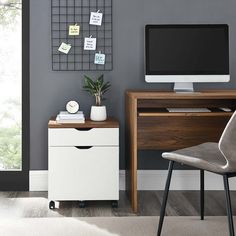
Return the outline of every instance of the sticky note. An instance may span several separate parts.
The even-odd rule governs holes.
[[[89,37],[91,38],[85,38],[84,41],[84,50],[96,50],[96,38],[93,38]]]
[[[77,25],[70,25],[69,28],[69,35],[71,36],[75,36],[80,34],[80,26],[76,24]]]
[[[58,51],[62,52],[63,53],[68,54],[71,48],[71,46],[72,45],[68,44],[65,43],[63,41],[58,49]]]
[[[95,56],[94,60],[94,64],[104,65],[105,63],[105,54],[100,53],[96,53]]]
[[[90,16],[90,20],[89,24],[94,25],[101,26],[102,24],[103,13],[97,12],[91,12]]]

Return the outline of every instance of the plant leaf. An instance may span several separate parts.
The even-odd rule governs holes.
[[[83,90],[87,92],[93,96],[100,98],[100,101],[103,100],[105,100],[105,98],[103,98],[103,94],[104,94],[108,91],[111,86],[110,82],[105,82],[104,84],[104,75],[102,74],[95,80],[91,79],[89,76],[85,75],[84,76],[84,83]],[[96,99],[96,101],[99,100],[99,99]]]

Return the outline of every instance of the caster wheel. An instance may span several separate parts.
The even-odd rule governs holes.
[[[116,200],[112,201],[111,204],[112,208],[118,208],[118,201]]]
[[[49,209],[55,209],[55,202],[54,201],[50,201],[49,204]]]
[[[79,204],[79,208],[85,208],[85,201],[80,201]]]

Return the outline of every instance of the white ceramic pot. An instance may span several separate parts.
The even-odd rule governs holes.
[[[90,119],[93,121],[105,121],[107,119],[106,106],[92,106],[91,108]]]

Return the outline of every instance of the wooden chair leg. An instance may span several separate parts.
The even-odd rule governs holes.
[[[162,205],[161,208],[159,223],[158,228],[157,236],[160,236],[161,234],[163,224],[164,220],[165,213],[167,200],[168,196],[169,190],[172,174],[173,167],[174,165],[174,161],[170,161],[169,164],[168,174],[166,183],[165,188],[163,199]]]
[[[228,176],[226,175],[223,176],[224,182],[224,184],[226,199],[227,212],[228,218],[229,230],[230,236],[235,236],[234,229],[233,219],[232,212],[231,202],[230,195],[229,184],[228,180]]]
[[[204,196],[204,170],[200,170],[200,208],[201,220],[204,220],[204,199],[205,201]]]

